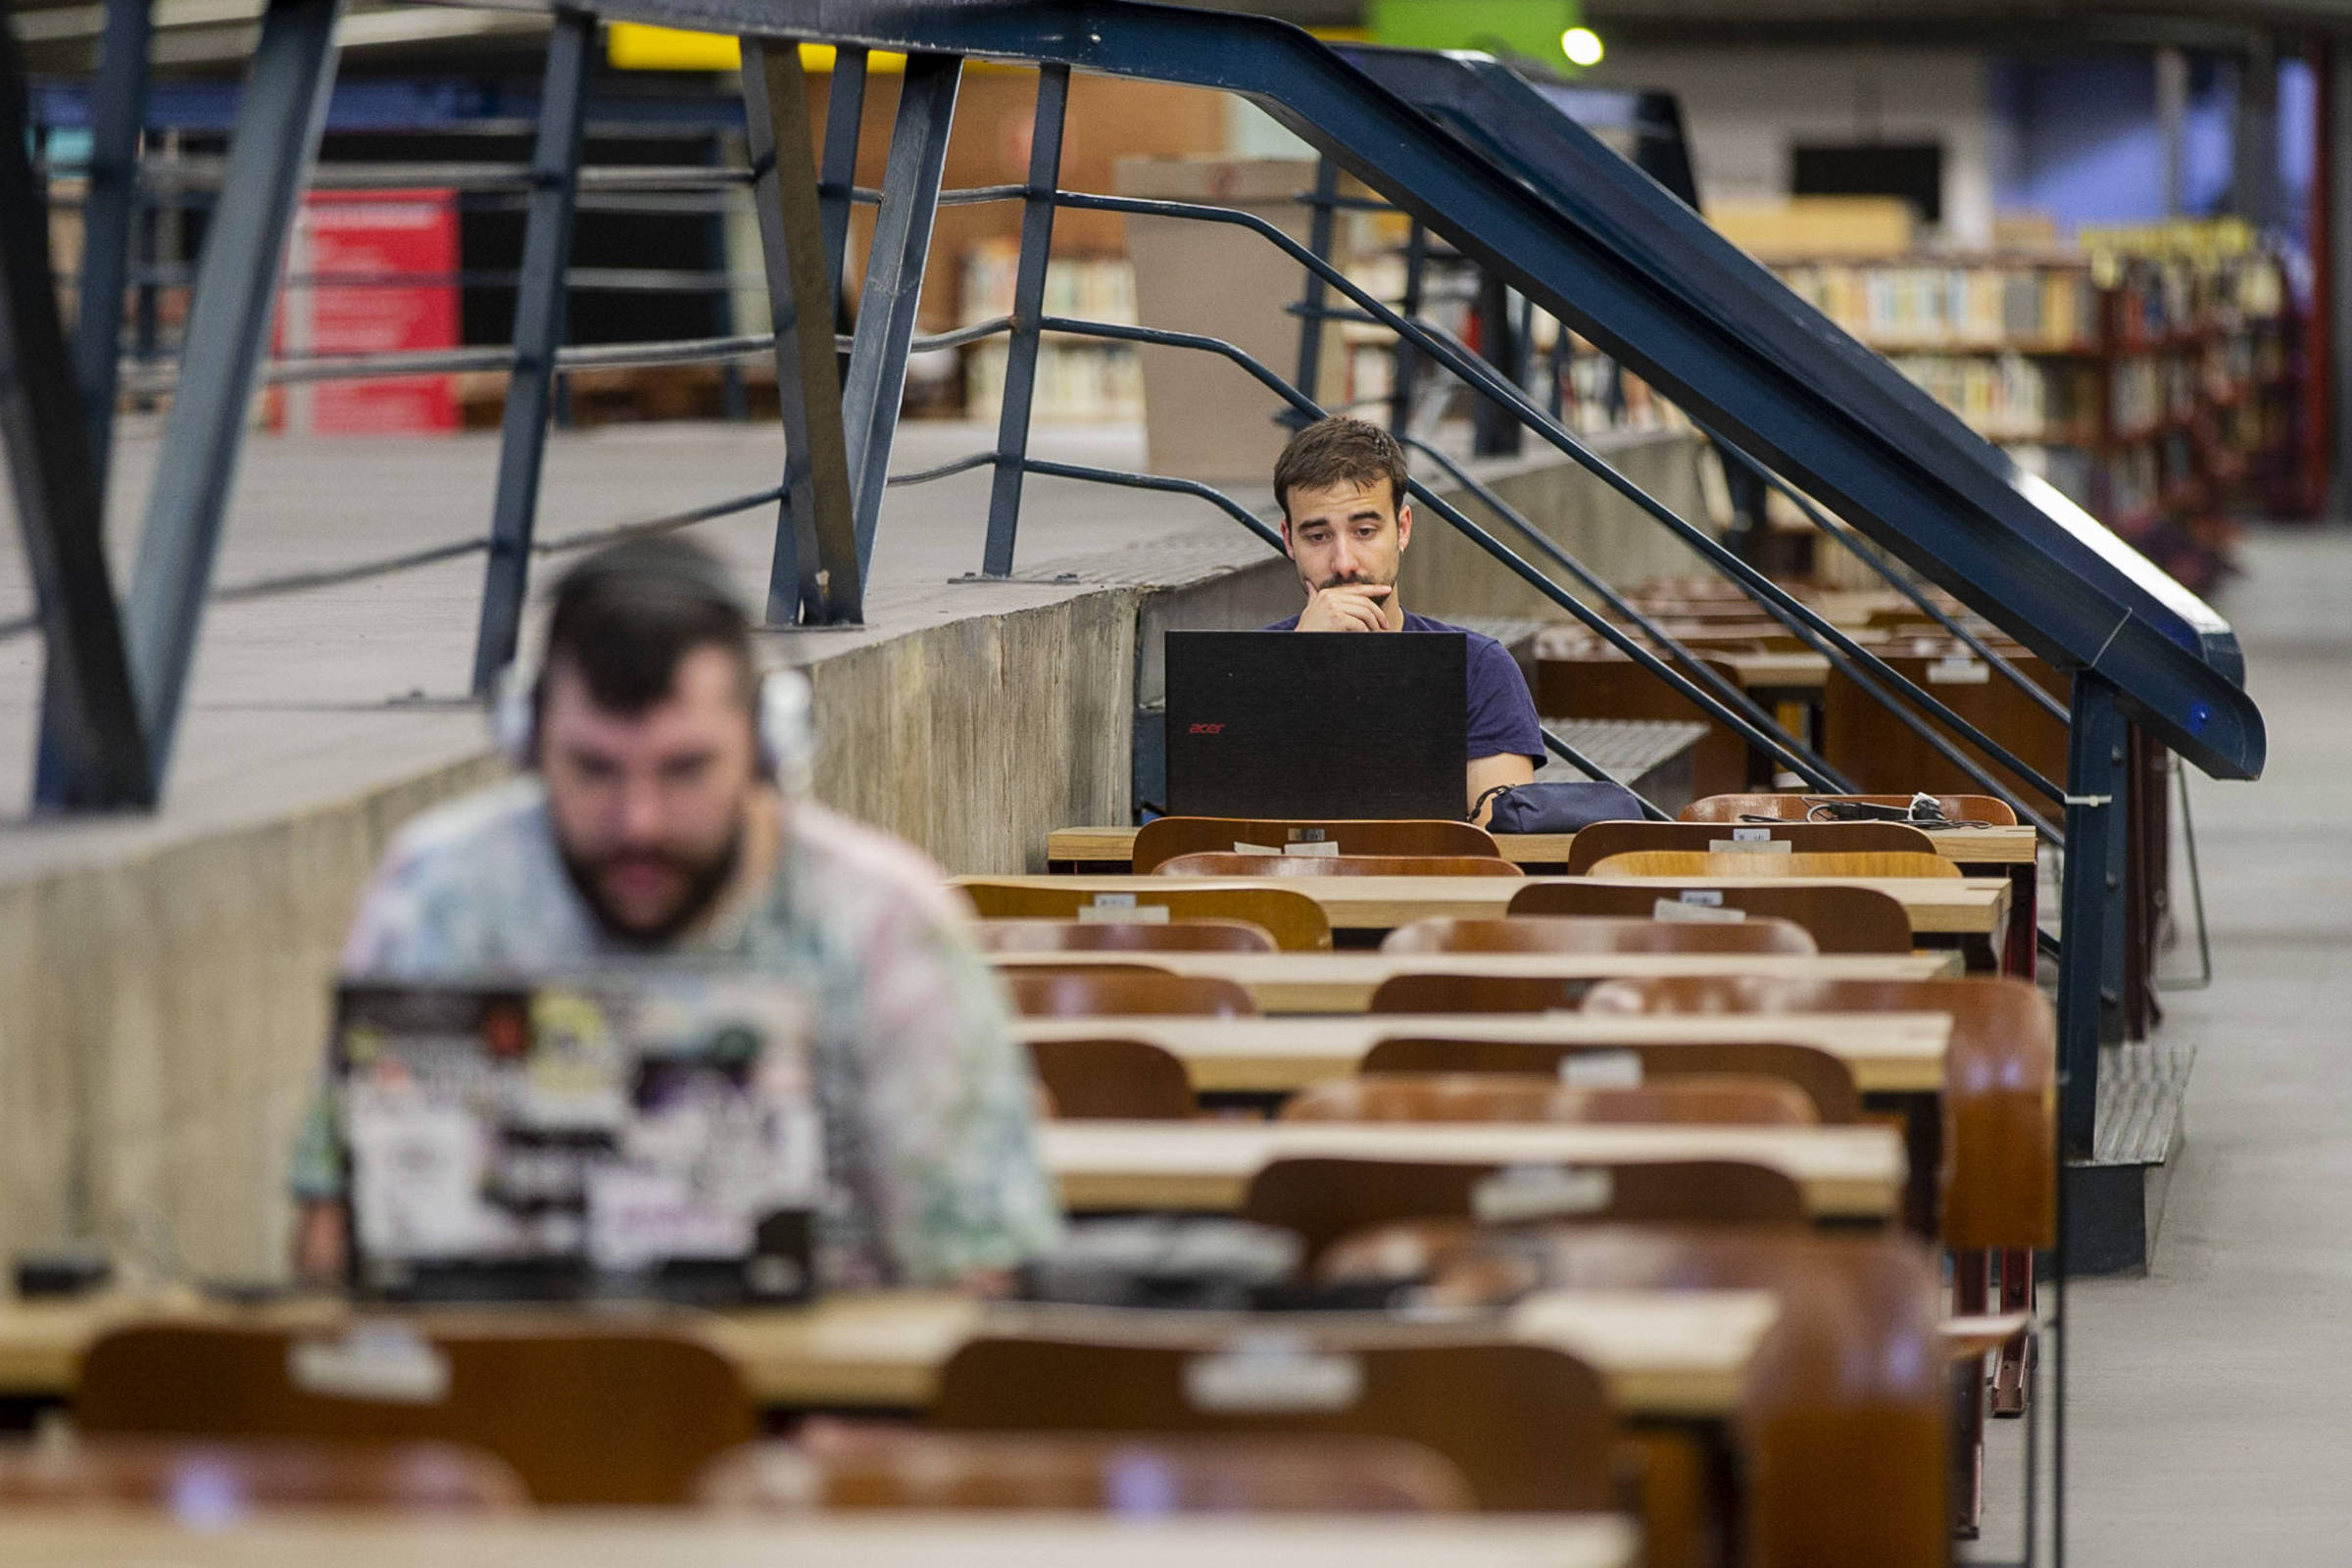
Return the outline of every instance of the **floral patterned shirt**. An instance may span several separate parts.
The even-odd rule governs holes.
[[[830,1194],[819,1227],[821,1271],[832,1286],[936,1282],[1017,1263],[1057,1239],[1061,1219],[1034,1141],[1034,1083],[1027,1057],[1010,1030],[1001,989],[962,930],[963,914],[938,868],[905,844],[802,799],[785,807],[785,838],[772,883],[734,917],[678,945],[680,956],[735,960],[807,991],[816,1003],[815,1080],[825,1123]],[[347,975],[418,982],[570,972],[632,954],[604,932],[564,870],[538,781],[523,778],[420,816],[400,834],[362,901],[342,956]],[[295,1158],[294,1189],[301,1198],[334,1198],[342,1186],[328,1102],[318,1096]]]

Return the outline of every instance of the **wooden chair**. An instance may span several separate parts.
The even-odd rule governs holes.
[[[1795,855],[1896,853],[1938,854],[1931,837],[1919,828],[1892,822],[1838,823],[1793,822],[1787,825],[1724,827],[1701,823],[1632,821],[1598,822],[1574,834],[1566,866],[1569,875],[1589,875],[1597,863],[1623,854],[1650,852],[1708,852],[1714,843],[1730,840],[1735,831],[1768,834],[1772,842],[1788,844]],[[1755,859],[1778,858],[1782,852],[1754,852]]]
[[[1822,954],[1904,954],[1913,950],[1910,919],[1900,901],[1878,889],[1830,885],[1750,886],[1714,889],[1614,886],[1595,882],[1541,881],[1515,892],[1506,911],[1511,919],[1547,915],[1651,919],[1658,904],[1680,902],[1687,891],[1705,891],[1718,907],[1741,911],[1750,923],[1763,919],[1785,919],[1802,927]]]
[[[1159,885],[1139,885],[1128,894],[1137,908],[1165,908],[1168,924],[1199,919],[1230,919],[1252,923],[1268,931],[1283,951],[1328,951],[1332,945],[1330,923],[1316,901],[1304,893],[1278,887],[1193,887],[1173,878]],[[1081,888],[976,881],[959,884],[983,920],[1041,919],[1065,922],[1086,920],[1081,910],[1098,907],[1098,894]],[[1145,923],[1105,919],[1104,924]]]
[[[1251,853],[1238,849],[1242,845],[1267,846],[1278,853],[1290,844],[1333,843],[1341,856],[1435,856],[1499,858],[1499,850],[1490,833],[1466,821],[1444,819],[1354,820],[1297,820],[1164,816],[1145,824],[1135,837],[1132,864],[1136,874],[1149,874],[1169,858],[1199,853]]]
[[[508,1465],[486,1452],[440,1443],[203,1442],[89,1437],[63,1443],[0,1443],[0,1513],[19,1509],[153,1510],[171,1513],[192,1526],[217,1526],[251,1513],[286,1509],[391,1509],[407,1515],[522,1511],[529,1499],[521,1481]]]
[[[1420,1444],[1457,1467],[1482,1511],[1584,1511],[1612,1507],[1615,1422],[1601,1382],[1588,1365],[1558,1350],[1437,1330],[1349,1329],[1300,1318],[1284,1324],[1288,1344],[1281,1352],[1229,1348],[1217,1327],[1169,1312],[1120,1334],[1106,1326],[1084,1334],[991,1336],[965,1343],[944,1366],[931,1411],[934,1429],[975,1431],[1380,1437]]]
[[[1677,819],[1687,822],[1737,824],[1745,816],[1769,816],[1794,822],[1807,821],[1813,804],[1825,801],[1907,808],[1912,798],[1909,794],[1870,795],[1812,795],[1785,794],[1726,794],[1695,801],[1682,809]],[[1983,794],[1947,794],[1934,797],[1947,818],[1956,821],[1980,821],[2005,826],[2017,825],[2016,813],[2008,803]]]
[[[1642,1084],[1666,1085],[1690,1076],[1706,1079],[1721,1075],[1766,1079],[1789,1085],[1805,1097],[1814,1120],[1827,1124],[1851,1124],[1861,1116],[1861,1100],[1846,1062],[1820,1048],[1781,1043],[1718,1042],[1600,1046],[1398,1036],[1378,1040],[1360,1062],[1358,1072],[1367,1079],[1387,1074],[1542,1074],[1560,1081],[1566,1060],[1581,1056],[1637,1057]]]
[[[1342,856],[1322,857],[1250,855],[1201,852],[1175,857],[1159,863],[1152,874],[1170,877],[1238,878],[1339,876],[1526,876],[1521,866],[1498,857],[1452,857],[1431,856],[1399,857]]]
[[[1541,1012],[1578,1007],[1594,982],[1591,978],[1542,975],[1477,976],[1429,971],[1413,971],[1390,976],[1376,987],[1366,1009],[1372,1013]]]
[[[1240,1211],[1244,1218],[1299,1234],[1310,1261],[1342,1237],[1398,1219],[1474,1218],[1489,1223],[1558,1219],[1586,1223],[1805,1225],[1808,1215],[1795,1179],[1777,1169],[1736,1160],[1591,1162],[1569,1167],[1511,1167],[1490,1163],[1303,1156],[1273,1159],[1253,1175]]]
[[[1756,976],[1693,976],[1608,980],[1591,989],[1583,1010],[1599,1014],[1808,1011],[1936,1011],[1952,1016],[1941,1103],[1944,1161],[1936,1233],[1954,1249],[1988,1250],[2053,1246],[2055,1231],[2055,1024],[2050,1004],[2030,982],[2008,978],[1803,980]]]
[[[1314,1084],[1287,1101],[1279,1115],[1285,1121],[1451,1123],[1499,1121],[1592,1124],[1809,1125],[1817,1123],[1811,1101],[1792,1084],[1762,1076],[1690,1075],[1629,1087],[1580,1087],[1564,1084],[1556,1074],[1478,1072],[1418,1074],[1392,1072]]]
[[[804,1424],[796,1442],[753,1444],[720,1456],[704,1473],[696,1489],[705,1506],[728,1512],[777,1513],[900,1508],[935,1510],[1014,1509],[1149,1515],[1251,1512],[1448,1513],[1476,1506],[1469,1485],[1456,1467],[1426,1447],[1394,1439],[1356,1436],[1141,1435],[1131,1437],[1005,1432],[980,1436],[814,1418]]]
[[[1555,657],[1538,658],[1534,693],[1542,715],[1604,719],[1665,719],[1702,723],[1708,728],[1691,752],[1691,788],[1700,796],[1746,788],[1749,780],[1750,753],[1745,740],[1615,649],[1596,646]],[[1738,685],[1725,666],[1714,664],[1715,670]]]
[[[1964,874],[1956,864],[1934,853],[1900,852],[1763,855],[1667,851],[1650,851],[1611,856],[1588,868],[1592,877],[1677,877],[1698,879],[1725,877],[1839,877],[1872,878],[1926,877],[1958,878]]]
[[[1257,1015],[1258,1009],[1250,993],[1238,982],[1215,976],[1188,976],[1115,964],[1079,966],[1026,965],[1000,971],[1006,982],[1016,1015],[1027,1017],[1083,1017],[1134,1015],[1241,1017]]]
[[[158,1322],[124,1326],[102,1334],[83,1358],[75,1396],[75,1422],[84,1433],[117,1436],[458,1444],[489,1452],[511,1466],[539,1504],[671,1504],[686,1501],[693,1477],[713,1454],[751,1439],[757,1428],[755,1407],[734,1364],[701,1340],[657,1331],[584,1325],[576,1318],[532,1316],[491,1326],[373,1329],[362,1324],[333,1339],[280,1329]]]
[[[1435,916],[1393,929],[1380,945],[1383,953],[1416,955],[1458,953],[1745,953],[1812,956],[1819,950],[1802,926],[1786,919],[1762,918],[1721,923],[1690,923],[1629,917],[1529,916],[1493,919]]]
[[[1166,1049],[1142,1041],[1106,1037],[1102,1039],[1030,1041],[1029,1048],[1038,1078],[1050,1097],[1055,1119],[1190,1119],[1198,1114],[1198,1102],[1183,1062]]]
[[[1748,1370],[1735,1423],[1741,1442],[1743,1561],[1757,1568],[1815,1568],[1828,1563],[1944,1568],[1951,1562],[1950,1395],[1939,1345],[1936,1259],[1917,1243],[1898,1236],[1858,1237],[1739,1227],[1668,1228],[1596,1225],[1524,1227],[1505,1231],[1458,1223],[1409,1222],[1363,1234],[1326,1251],[1317,1273],[1325,1282],[1372,1288],[1416,1285],[1427,1298],[1476,1306],[1544,1287],[1601,1290],[1766,1290],[1778,1301],[1779,1313]],[[1650,1559],[1690,1560],[1653,1532]]]
[[[1275,952],[1278,944],[1263,927],[1234,918],[1169,920],[1166,924],[1120,923],[1104,924],[1038,919],[983,920],[975,925],[977,944],[984,953],[1124,952],[1144,954],[1173,952]]]
[[[1821,753],[1830,765],[1864,791],[1883,792],[1907,787],[1935,793],[1982,791],[1983,785],[1950,761],[1843,675],[1833,668],[1823,694]],[[1881,655],[1887,663],[2052,781],[2063,784],[2066,778],[2068,727],[2005,678],[1992,674],[1959,644],[1926,655],[1890,652]],[[2017,798],[2033,800],[2038,793],[2024,779],[1953,735],[1946,738]],[[2020,654],[2006,657],[2064,705],[2071,694],[2071,679],[2036,657]],[[1984,678],[1956,683],[1936,671],[1967,666]]]

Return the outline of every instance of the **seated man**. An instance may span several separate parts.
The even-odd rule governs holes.
[[[940,870],[906,846],[779,789],[761,756],[760,686],[746,617],[712,560],[681,541],[616,545],[577,564],[557,586],[527,729],[527,777],[431,811],[403,830],[364,897],[342,955],[346,973],[418,982],[578,970],[605,958],[671,954],[738,962],[805,989],[818,1000],[812,1060],[826,1130],[831,1196],[818,1232],[819,1270],[827,1284],[988,1283],[1056,1238],[1061,1220],[1034,1143],[1031,1066],[1008,1025],[1000,988],[970,943]],[[296,1157],[297,1269],[317,1279],[338,1276],[345,1256],[339,1162],[323,1099]]]
[[[1363,420],[1333,416],[1299,430],[1275,465],[1273,486],[1284,514],[1283,536],[1308,600],[1302,612],[1266,629],[1334,632],[1457,632],[1467,639],[1467,808],[1482,825],[1489,815],[1489,795],[1498,788],[1530,782],[1545,756],[1537,710],[1516,662],[1496,640],[1404,611],[1396,587],[1402,554],[1409,545],[1414,517],[1405,498],[1408,474],[1403,448],[1387,430]]]

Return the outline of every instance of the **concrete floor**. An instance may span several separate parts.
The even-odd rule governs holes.
[[[2271,749],[2267,776],[2254,786],[2191,780],[2217,977],[2209,991],[2168,993],[2162,1041],[2198,1051],[2187,1099],[2186,1133],[2149,1277],[2078,1283],[2069,1296],[2068,1562],[2081,1568],[2155,1564],[2337,1564],[2352,1558],[2352,1492],[2342,1477],[2352,1443],[2352,530],[2266,532],[2247,540],[2244,576],[2217,599],[2247,646],[2250,688],[2265,710]],[[1987,1530],[1970,1557],[2015,1561],[2018,1426],[1999,1422],[1988,1463]],[[2183,942],[2166,972],[2194,973],[2194,947]]]

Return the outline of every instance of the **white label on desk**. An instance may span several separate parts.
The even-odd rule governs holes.
[[[1765,843],[1773,841],[1773,829],[1767,826],[1734,827],[1731,834],[1733,841],[1748,843]]]
[[[1352,1355],[1312,1352],[1290,1343],[1254,1344],[1245,1342],[1228,1350],[1192,1356],[1185,1362],[1183,1376],[1187,1399],[1198,1410],[1220,1413],[1330,1412],[1349,1408],[1361,1397],[1364,1378],[1361,1363]]]
[[[1295,842],[1285,845],[1282,854],[1291,857],[1321,858],[1337,858],[1342,850],[1336,841],[1320,840]]]
[[[1235,841],[1232,847],[1232,852],[1241,855],[1254,855],[1273,856],[1283,853],[1280,847]]]
[[[1476,1185],[1471,1195],[1474,1217],[1482,1222],[1495,1223],[1592,1213],[1607,1206],[1613,1196],[1613,1183],[1610,1171],[1548,1165],[1508,1166]]]
[[[1770,839],[1768,830],[1762,830],[1767,836],[1757,839],[1736,838],[1729,840],[1710,840],[1708,848],[1710,854],[1791,854],[1794,847],[1790,841]]]
[[[339,1341],[296,1341],[288,1349],[288,1376],[296,1388],[312,1396],[382,1403],[435,1404],[448,1396],[452,1372],[447,1357],[405,1324],[361,1324]]]
[[[1965,658],[1936,660],[1928,665],[1926,671],[1928,682],[1933,685],[1977,685],[1989,683],[1989,666],[1985,662]]]
[[[1286,831],[1288,839],[1293,844],[1321,842],[1327,839],[1327,830],[1322,828],[1292,828]]]
[[[1686,893],[1681,901],[1660,899],[1653,904],[1652,918],[1661,921],[1687,923],[1738,923],[1746,920],[1746,910],[1690,901],[1690,894]]]
[[[1165,905],[1140,906],[1135,894],[1098,894],[1093,904],[1079,906],[1076,912],[1080,924],[1168,924],[1171,910]]]
[[[1643,1080],[1642,1055],[1623,1049],[1572,1053],[1562,1056],[1558,1065],[1558,1077],[1567,1086],[1579,1088],[1640,1088]]]

